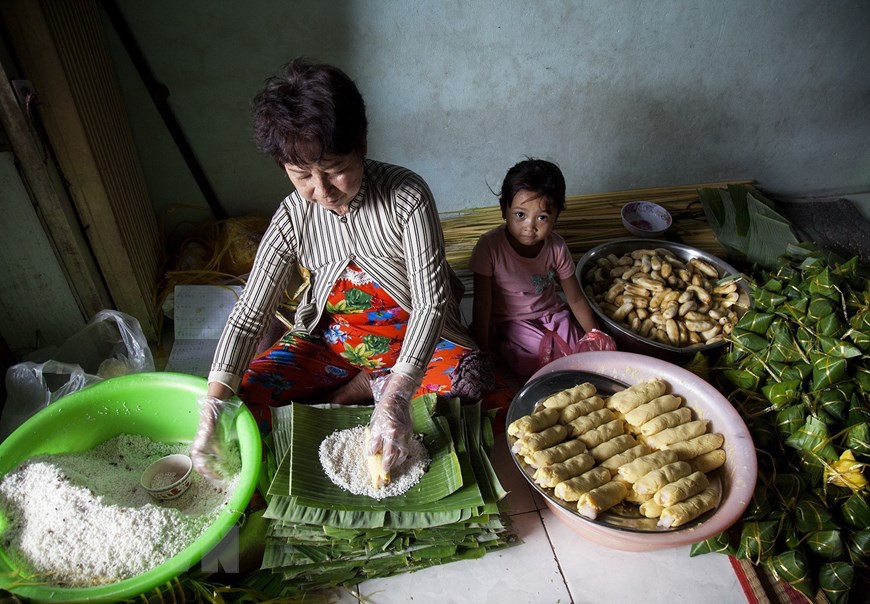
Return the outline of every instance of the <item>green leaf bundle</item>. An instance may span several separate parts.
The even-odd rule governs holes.
[[[736,324],[729,339],[730,346],[711,369],[712,379],[741,413],[755,441],[759,459],[758,483],[753,499],[732,531],[741,535],[737,556],[761,564],[812,599],[817,588],[832,602],[845,602],[867,567],[870,542],[870,506],[866,468],[870,460],[870,367],[868,339],[870,332],[870,270],[855,258],[847,261],[808,244],[788,246],[775,265],[767,264],[751,275],[753,308]],[[713,543],[696,548],[698,552],[719,551]]]
[[[412,400],[412,417],[415,433],[422,435],[431,463],[419,483],[404,494],[379,500],[349,493],[332,483],[322,470],[318,454],[319,445],[332,431],[368,424],[372,407],[294,405],[273,409],[273,439],[276,459],[280,459],[269,486],[266,516],[270,521],[262,567],[269,578],[258,576],[251,579],[251,587],[277,598],[297,596],[325,587],[348,586],[366,579],[393,575],[453,561],[478,558],[488,551],[514,545],[519,540],[510,532],[507,517],[500,514],[498,502],[506,495],[487,456],[494,442],[490,417],[481,413],[479,405],[460,406],[459,400],[426,395]]]

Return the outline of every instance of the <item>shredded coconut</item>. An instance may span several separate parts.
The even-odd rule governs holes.
[[[366,449],[365,426],[358,426],[350,429],[335,431],[321,442],[319,449],[319,458],[324,471],[334,484],[356,495],[364,495],[378,500],[403,494],[417,484],[427,469],[429,460],[425,447],[418,439],[412,439],[409,443],[409,456],[403,463],[391,470],[391,481],[381,488],[376,488],[372,485],[367,463],[368,454]]]
[[[142,436],[126,434],[113,438],[87,452],[36,456],[24,462],[0,481],[0,506],[8,521],[2,536],[2,545],[21,569],[39,576],[44,582],[62,585],[83,586],[105,584],[135,576],[154,568],[190,545],[213,523],[237,487],[240,464],[237,453],[233,457],[233,478],[211,483],[194,472],[191,488],[175,500],[156,503],[139,483],[141,474],[149,464],[164,455],[187,452],[188,445],[159,443]]]
[[[153,476],[150,486],[153,489],[163,489],[180,480],[182,476],[177,473],[169,471],[170,472],[160,472]]]

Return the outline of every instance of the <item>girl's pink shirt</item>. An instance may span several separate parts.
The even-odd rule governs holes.
[[[562,309],[567,306],[557,293],[556,285],[560,280],[574,275],[575,265],[566,244],[561,236],[554,232],[547,237],[541,250],[535,258],[524,258],[513,249],[506,237],[504,225],[500,225],[481,236],[471,254],[469,268],[475,273],[492,278],[492,308],[491,321],[495,323],[511,320],[522,320],[536,318]]]

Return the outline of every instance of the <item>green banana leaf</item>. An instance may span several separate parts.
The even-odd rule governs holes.
[[[808,281],[808,291],[812,294],[820,295],[831,299],[836,302],[840,301],[841,293],[837,284],[841,279],[827,266],[822,270],[811,277]]]
[[[817,531],[809,534],[805,542],[807,549],[820,558],[827,560],[837,560],[845,556],[846,550],[845,543],[840,530],[827,530],[823,531]]]
[[[843,339],[848,339],[864,354],[870,353],[870,331],[864,331],[852,328],[851,328],[843,334]]]
[[[850,426],[847,432],[845,443],[846,448],[850,449],[856,454],[866,456],[870,456],[870,425],[866,422],[862,422]]]
[[[815,335],[803,326],[799,326],[795,332],[795,339],[802,351],[808,354],[809,353],[815,350],[816,343],[816,339]]]
[[[752,332],[761,335],[765,334],[776,316],[771,313],[764,313],[749,309],[743,315],[734,326],[735,329]]]
[[[779,524],[778,531],[777,540],[783,544],[787,549],[797,549],[802,544],[802,537],[796,530],[790,513],[785,511],[772,511],[768,519],[778,520]]]
[[[789,437],[797,432],[805,424],[806,408],[804,404],[797,404],[778,411],[775,417],[775,426],[778,433],[784,438]]]
[[[368,424],[372,408],[345,407],[321,408],[305,405],[293,404],[292,449],[289,485],[289,494],[301,504],[335,509],[360,510],[406,509],[405,505],[426,504],[442,499],[462,486],[462,475],[459,460],[445,419],[431,416],[425,397],[419,397],[412,402],[412,418],[415,433],[423,435],[423,441],[430,458],[429,467],[418,484],[403,495],[377,500],[353,494],[334,484],[322,469],[319,458],[319,444],[334,431]]]
[[[855,386],[850,382],[841,382],[823,390],[818,396],[818,405],[821,410],[835,422],[840,422],[845,421],[848,415],[849,403]]]
[[[748,263],[756,263],[769,267],[774,266],[778,257],[789,243],[798,243],[788,221],[773,209],[773,204],[754,189],[741,185],[732,185],[725,189],[705,188],[698,192],[708,221],[718,240],[733,254],[745,259]]]
[[[850,558],[854,566],[866,569],[870,563],[870,529],[863,529],[852,534],[848,545]]]
[[[807,474],[809,479],[812,483],[817,484],[824,480],[824,472],[830,463],[812,451],[804,450],[797,451],[797,464],[799,469],[803,472]]]
[[[745,517],[750,518],[762,518],[768,514],[771,510],[770,495],[770,486],[760,479],[756,485],[749,503],[745,512]]]
[[[820,390],[844,380],[847,376],[848,359],[835,357],[827,354],[810,352],[809,356],[813,365],[812,386],[813,390]]]
[[[867,529],[870,525],[870,504],[867,500],[868,496],[867,491],[863,490],[854,493],[846,499],[841,508],[840,514],[847,524],[857,529]]]
[[[731,544],[729,531],[724,531],[703,541],[693,544],[690,549],[690,557],[692,557],[708,553],[720,553],[728,555],[732,555],[736,554],[736,548]]]
[[[817,325],[821,320],[834,314],[837,310],[837,306],[833,300],[819,296],[814,296],[810,298],[810,304],[807,309],[806,320],[811,325]]]
[[[770,402],[773,407],[779,411],[800,399],[802,380],[789,380],[787,381],[767,384],[761,388],[762,393]]]
[[[743,348],[748,351],[755,352],[760,352],[766,350],[769,345],[768,340],[757,333],[750,331],[739,330],[735,328],[732,334],[734,345],[739,348]]]
[[[304,463],[305,435],[320,431],[311,438],[319,444],[322,435],[343,422],[367,421],[363,408],[314,408],[297,406],[290,411],[277,409],[273,417],[276,447],[283,456],[278,472],[286,472],[288,477],[281,480],[276,474],[272,485],[288,485],[284,495],[269,495],[265,516],[270,518],[261,572],[271,574],[271,578],[258,578],[250,584],[273,596],[296,596],[312,589],[353,583],[369,578],[388,576],[458,560],[479,558],[488,551],[513,545],[518,542],[499,512],[498,502],[505,494],[486,455],[493,445],[491,417],[481,415],[479,405],[460,406],[458,399],[449,400],[430,398],[423,402],[415,400],[414,415],[415,429],[430,420],[451,441],[462,472],[462,486],[438,500],[419,504],[390,497],[388,509],[338,509],[342,505],[325,507],[305,497],[289,495],[296,480],[311,480],[305,473],[295,474],[295,464]],[[326,426],[312,427],[322,421]]]
[[[724,371],[724,375],[735,387],[745,390],[753,390],[757,389],[761,382],[762,376],[761,372],[748,369],[741,369],[737,370],[728,370]]]
[[[829,336],[838,338],[844,334],[846,329],[840,318],[836,314],[831,314],[819,320],[816,329],[819,336]]]
[[[774,481],[774,489],[783,509],[790,510],[794,508],[798,501],[806,486],[804,478],[800,474],[794,473],[780,473],[775,476]]]
[[[754,564],[758,564],[771,555],[775,549],[778,526],[777,521],[766,521],[748,520],[743,523],[736,557],[748,560]]]
[[[838,529],[837,525],[830,513],[820,502],[814,499],[804,498],[798,504],[795,509],[795,528],[802,533],[808,533],[817,531]]]
[[[793,320],[798,321],[803,320],[807,313],[809,305],[809,297],[804,296],[793,299],[789,299],[783,302],[778,309],[784,312]]]
[[[832,604],[845,604],[849,599],[849,592],[855,581],[854,567],[850,564],[845,562],[833,562],[824,564],[819,568],[818,575],[818,585]]]
[[[809,563],[806,557],[802,552],[795,550],[788,550],[765,560],[765,566],[778,578],[786,582],[812,600],[815,595],[815,589],[812,578]]]
[[[835,357],[846,358],[852,358],[862,355],[861,351],[858,347],[839,339],[823,335],[820,335],[819,340],[820,347],[828,354]]]
[[[480,414],[480,402],[462,407],[463,418],[466,429],[465,437],[471,452],[471,459],[478,485],[481,491],[486,513],[497,515],[499,511],[497,502],[502,500],[507,495],[498,478],[489,456],[486,440],[495,438],[492,432],[491,420]]]
[[[810,452],[830,462],[839,459],[836,450],[833,446],[829,437],[828,428],[826,424],[814,416],[811,415],[806,418],[804,425],[791,434],[786,440],[785,444],[801,451]]]
[[[775,293],[763,288],[750,287],[754,305],[757,308],[767,312],[773,312],[788,299],[787,296],[780,293]]]
[[[794,581],[813,600],[813,583],[835,601],[844,601],[859,589],[854,580],[867,574],[870,523],[867,486],[847,488],[825,478],[847,450],[854,454],[860,468],[870,463],[870,290],[870,266],[859,263],[857,257],[846,262],[810,244],[788,245],[774,268],[758,267],[749,276],[753,305],[728,337],[729,345],[714,366],[710,377],[745,419],[758,451],[759,480],[769,492],[768,497],[757,493],[734,528],[740,528],[741,540],[738,555],[779,568],[783,579]],[[770,521],[778,527],[774,538],[767,531]]]
[[[774,362],[782,362],[789,363],[793,362],[806,361],[806,358],[796,342],[795,335],[791,326],[786,320],[781,319],[777,319],[770,326],[765,335],[768,342],[768,351],[767,360]]]

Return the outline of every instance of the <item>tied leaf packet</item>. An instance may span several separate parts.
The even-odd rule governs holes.
[[[275,598],[298,596],[316,589],[351,585],[366,579],[389,576],[458,560],[471,559],[520,542],[511,532],[507,516],[500,513],[499,502],[506,495],[488,458],[494,442],[491,416],[481,413],[479,404],[462,406],[458,400],[426,395],[412,400],[412,417],[415,433],[422,435],[430,460],[429,469],[417,485],[403,495],[378,500],[344,491],[325,475],[317,455],[320,442],[334,431],[368,423],[372,407],[292,405],[273,409],[273,431],[271,441],[276,462],[267,495],[268,506],[264,516],[270,520],[261,570],[246,578],[245,586]]]
[[[759,269],[751,281],[753,307],[735,326],[726,350],[711,371],[716,385],[740,412],[751,432],[758,452],[759,472],[755,495],[741,518],[725,535],[693,547],[692,554],[723,551],[762,567],[813,599],[821,592],[830,602],[846,602],[851,594],[866,593],[870,556],[870,491],[867,487],[870,441],[870,268],[854,258],[846,260],[811,244],[789,245],[772,269]]]

